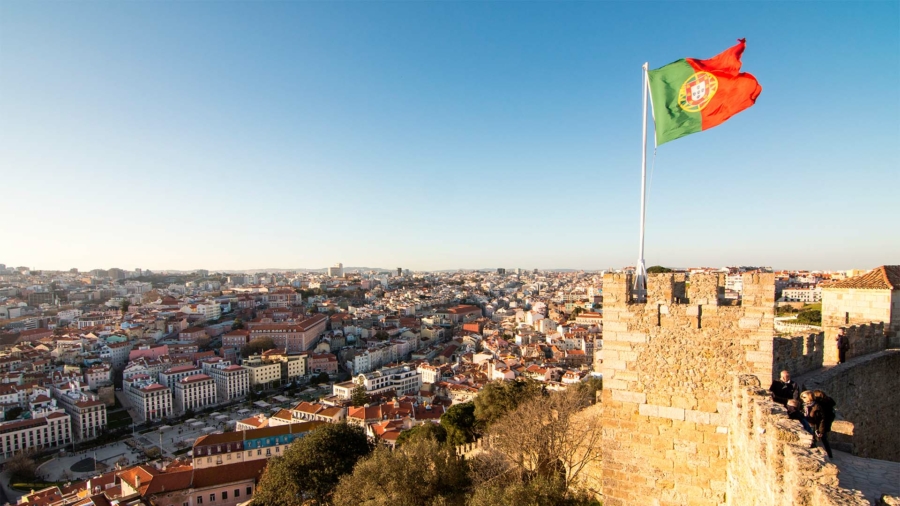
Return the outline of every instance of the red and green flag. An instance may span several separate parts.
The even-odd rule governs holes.
[[[755,77],[748,73],[740,72],[742,54],[745,48],[745,39],[739,39],[739,43],[711,59],[701,60],[690,58],[682,59],[655,70],[649,71],[649,83],[652,101],[657,145],[697,132],[715,127],[754,104],[762,89]]]

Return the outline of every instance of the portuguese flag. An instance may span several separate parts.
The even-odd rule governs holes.
[[[754,76],[740,72],[742,54],[745,48],[745,39],[739,39],[739,43],[711,59],[701,60],[690,58],[682,59],[655,70],[648,71],[657,145],[697,132],[715,127],[754,104],[762,89]]]

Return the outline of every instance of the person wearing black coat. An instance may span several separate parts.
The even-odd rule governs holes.
[[[814,430],[815,436],[822,441],[823,446],[829,458],[833,458],[832,451],[827,436],[831,429],[832,424],[835,418],[835,401],[819,390],[814,391],[804,391],[801,395],[802,400],[806,403],[806,418]]]
[[[773,381],[773,382],[769,389],[770,392],[774,401],[782,405],[786,405],[787,401],[791,399],[798,400],[800,392],[798,384],[792,381],[789,371],[783,370],[780,374],[780,380]]]

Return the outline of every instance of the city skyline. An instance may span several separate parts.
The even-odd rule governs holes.
[[[683,57],[709,58],[746,36],[745,68],[764,86],[757,105],[720,127],[660,147],[651,181],[647,213],[647,265],[687,266],[764,265],[777,269],[862,270],[897,261],[900,236],[885,231],[890,216],[900,215],[898,202],[871,190],[898,186],[900,103],[891,99],[900,85],[900,5],[886,2],[808,4],[606,3],[136,3],[4,2],[0,4],[0,164],[5,181],[0,208],[0,262],[52,270],[108,268],[127,264],[153,270],[324,268],[341,258],[345,265],[403,266],[412,270],[484,269],[488,266],[595,270],[633,265],[637,257],[640,169],[640,66],[647,60],[654,69]]]
[[[15,269],[25,267],[34,272],[56,272],[65,273],[75,271],[79,274],[88,274],[94,271],[110,271],[116,269],[128,275],[120,279],[129,279],[131,275],[137,273],[155,275],[162,274],[189,275],[202,271],[210,274],[274,274],[286,272],[321,274],[341,278],[348,275],[366,274],[372,272],[380,273],[387,272],[393,274],[399,268],[392,268],[372,266],[343,266],[341,276],[329,274],[330,267],[280,267],[233,269],[214,269],[202,267],[187,269],[168,269],[107,267],[54,269],[23,265],[9,265],[0,263],[8,269]],[[495,266],[468,268],[425,269],[413,269],[401,268],[407,273],[441,273],[474,272],[493,273],[500,269],[504,269],[504,275],[518,274],[515,270],[520,270],[522,274],[536,272],[551,272],[566,273],[583,272],[587,273],[616,272],[634,268],[633,264],[592,269]],[[775,272],[801,272],[844,273],[848,272],[863,273],[888,264],[883,263],[875,266],[841,269],[813,269],[803,268],[795,269],[779,268],[761,264],[695,265],[682,266],[653,264],[648,266],[661,266],[677,271],[720,269],[771,269]]]

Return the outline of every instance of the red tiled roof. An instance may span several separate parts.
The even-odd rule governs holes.
[[[189,383],[211,379],[209,375],[203,374],[196,374],[182,379],[180,383]]]
[[[844,280],[822,284],[823,288],[843,288],[866,289],[891,290],[900,289],[900,265],[883,265],[872,270],[865,274],[849,278]]]

